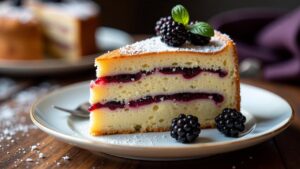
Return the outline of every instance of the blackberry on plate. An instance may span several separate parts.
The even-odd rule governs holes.
[[[240,132],[244,131],[245,130],[245,126],[244,124],[246,120],[246,117],[241,114],[241,113],[234,109],[229,108],[225,108],[220,115],[218,115],[215,119],[216,125],[218,130],[226,136],[231,137],[238,137]]]
[[[172,124],[170,128],[171,132],[171,137],[175,138],[178,142],[185,143],[190,143],[196,140],[196,139],[200,133],[201,129],[200,130],[200,125],[196,116],[181,114],[176,118],[175,117],[172,121]]]
[[[177,47],[182,45],[186,42],[187,38],[187,31],[184,25],[180,23],[175,22],[170,15],[167,17],[163,18],[158,21],[156,27],[155,27],[157,34],[161,36],[161,40],[168,45],[171,46]]]

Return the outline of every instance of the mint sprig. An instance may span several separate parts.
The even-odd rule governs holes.
[[[189,14],[186,8],[183,6],[179,4],[172,8],[171,14],[174,21],[182,24],[186,26],[189,22]]]
[[[191,33],[196,34],[207,37],[211,37],[214,36],[214,31],[213,27],[209,24],[205,22],[198,22],[192,25],[188,25],[187,28]]]
[[[189,31],[194,34],[196,34],[207,37],[211,37],[214,36],[214,31],[213,27],[209,24],[205,22],[198,22],[192,25],[188,25],[190,19],[188,10],[182,5],[179,4],[174,7],[173,7],[171,12],[172,18],[175,22],[183,24],[186,28]]]

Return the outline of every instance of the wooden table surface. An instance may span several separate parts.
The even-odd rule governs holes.
[[[264,88],[273,91],[289,101],[296,111],[296,117],[290,127],[282,133],[274,138],[261,144],[252,147],[237,151],[201,159],[183,161],[165,162],[158,162],[138,161],[119,158],[111,156],[97,156],[87,151],[56,140],[35,127],[32,123],[29,116],[29,108],[33,101],[47,93],[69,84],[79,81],[94,79],[94,69],[83,74],[76,74],[76,76],[63,76],[54,78],[48,77],[32,79],[8,78],[0,77],[0,168],[96,168],[107,169],[132,168],[130,169],[143,168],[149,169],[158,168],[190,168],[195,167],[199,168],[232,169],[252,169],[256,168],[265,169],[300,169],[300,123],[299,119],[300,111],[300,87],[296,85],[277,83],[264,82],[260,80],[247,79],[243,79],[242,82]],[[71,159],[63,159],[68,157]]]

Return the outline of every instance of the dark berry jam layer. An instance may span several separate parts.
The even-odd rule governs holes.
[[[224,98],[222,95],[215,93],[209,93],[202,92],[198,93],[180,93],[168,95],[164,95],[148,96],[141,98],[137,100],[132,100],[127,103],[118,101],[112,101],[104,103],[98,103],[94,104],[90,107],[89,111],[92,111],[101,108],[109,108],[110,110],[114,110],[120,108],[124,108],[128,107],[130,108],[134,108],[142,106],[169,100],[171,100],[179,102],[186,102],[199,99],[209,99],[215,102],[215,104],[219,104],[219,103],[223,102]]]
[[[157,72],[168,75],[179,74],[180,74],[186,79],[190,79],[198,75],[203,72],[207,72],[220,75],[218,76],[220,77],[224,77],[228,74],[227,71],[220,69],[215,69],[217,70],[211,69],[203,69],[199,67],[191,68],[171,67],[168,67],[164,68],[155,68],[154,70],[150,71],[141,71],[137,73],[133,74],[120,74],[112,76],[104,76],[99,78],[94,82],[97,84],[116,83],[123,83],[136,81],[140,80],[143,76],[147,76]]]

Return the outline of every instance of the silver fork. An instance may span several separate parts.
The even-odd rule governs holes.
[[[69,113],[74,116],[84,118],[89,118],[90,112],[88,110],[90,106],[91,105],[87,102],[80,104],[77,108],[73,110],[71,109],[67,109],[59,106],[53,105],[53,109],[54,107],[55,109]]]

